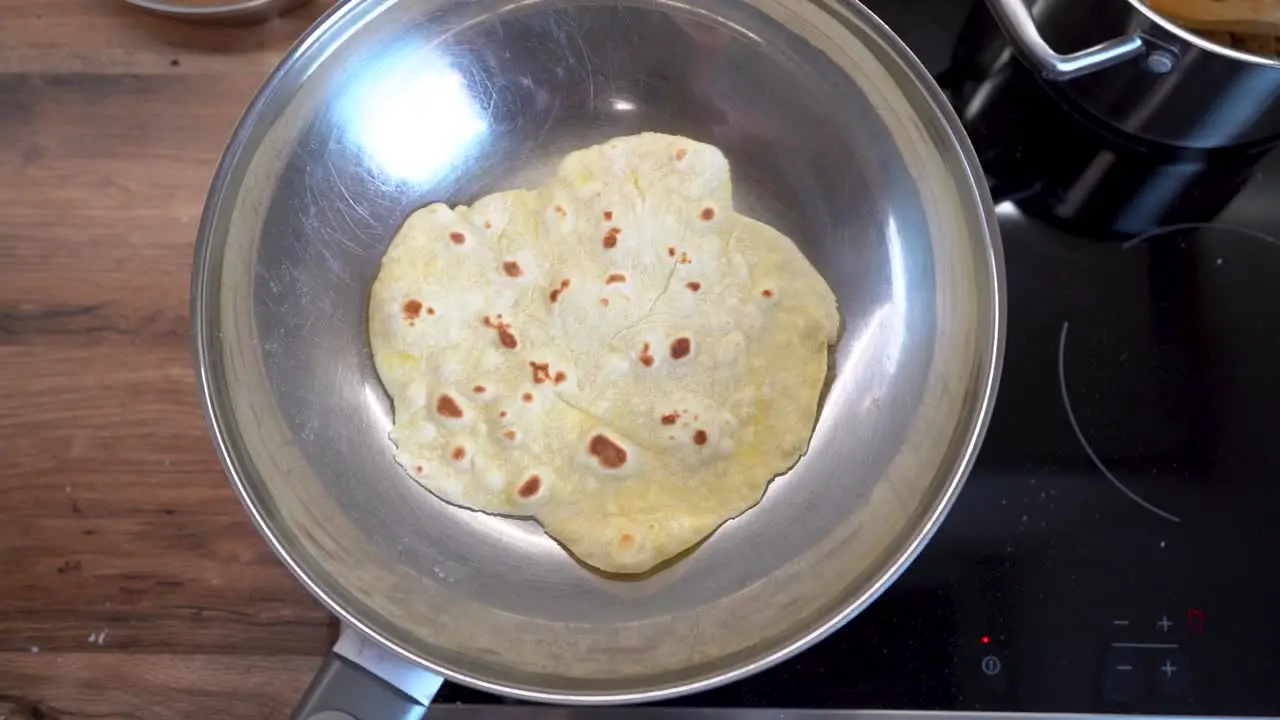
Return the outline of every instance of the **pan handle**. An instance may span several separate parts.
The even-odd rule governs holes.
[[[1074,53],[1063,55],[1051,49],[1038,30],[1035,19],[1026,3],[1031,0],[988,0],[988,6],[1001,27],[1025,60],[1046,79],[1060,81],[1082,76],[1131,59],[1144,54],[1144,42],[1140,35],[1135,34],[1114,39]]]
[[[291,717],[295,720],[419,720],[425,716],[428,705],[443,681],[441,677],[409,662],[369,640],[356,630],[344,624],[336,645],[317,673]]]

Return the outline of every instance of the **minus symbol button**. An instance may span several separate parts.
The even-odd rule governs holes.
[[[1127,626],[1130,624],[1128,620],[1113,620],[1112,623],[1115,626]]]

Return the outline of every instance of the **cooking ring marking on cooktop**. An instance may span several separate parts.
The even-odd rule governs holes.
[[[1127,250],[1154,237],[1168,233],[1186,230],[1194,230],[1205,229],[1233,231],[1280,247],[1280,241],[1273,237],[1263,232],[1229,224],[1197,222],[1189,222],[1159,227],[1141,234],[1123,243],[1122,249]]]
[[[1064,408],[1071,426],[1079,442],[1092,462],[1111,483],[1132,500],[1152,512],[1175,523],[1181,522],[1180,518],[1157,507],[1133,492],[1112,474],[1089,444],[1075,416],[1071,405],[1067,388],[1065,366],[1065,350],[1069,326],[1069,322],[1064,322],[1061,330],[1058,351],[1058,371],[1060,392]]]

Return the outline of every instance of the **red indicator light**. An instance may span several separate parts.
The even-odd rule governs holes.
[[[1199,634],[1204,630],[1205,622],[1205,618],[1203,610],[1197,608],[1188,610],[1187,615],[1187,626],[1189,631],[1195,634]]]
[[[980,642],[983,644],[989,644],[990,642],[990,637],[985,635],[980,637]]]

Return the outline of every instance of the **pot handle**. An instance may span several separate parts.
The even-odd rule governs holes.
[[[1034,18],[1027,5],[1028,0],[988,0],[988,6],[1005,33],[1027,62],[1046,79],[1061,81],[1081,76],[1129,60],[1144,53],[1144,43],[1140,35],[1136,34],[1114,39],[1084,50],[1066,55],[1060,54],[1051,49],[1039,32]]]
[[[419,720],[426,716],[427,706],[443,682],[443,678],[407,661],[364,637],[359,631],[344,624],[337,643],[319,670],[291,717],[295,720]]]

